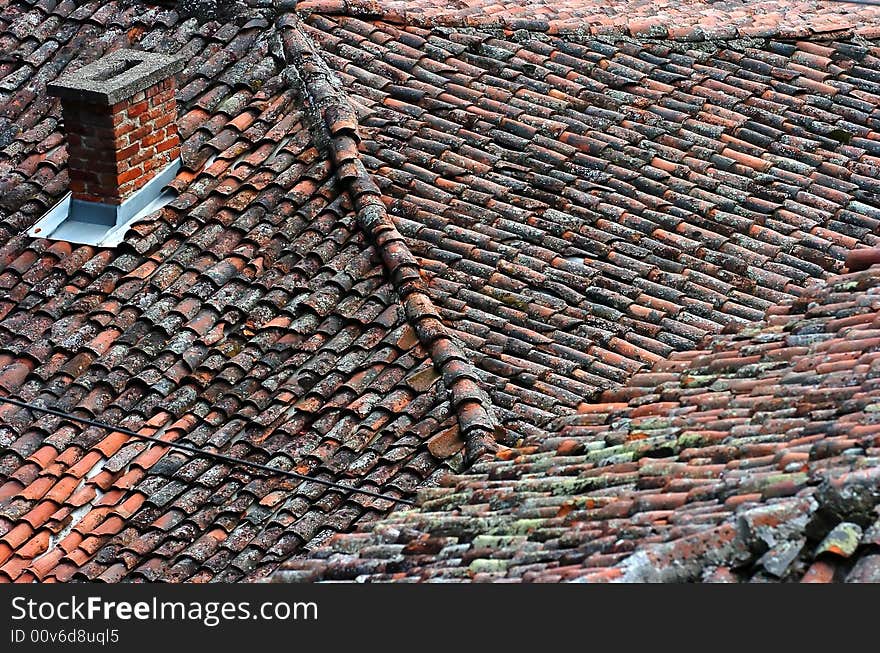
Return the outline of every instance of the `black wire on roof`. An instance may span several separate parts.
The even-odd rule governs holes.
[[[294,478],[298,480],[317,483],[333,489],[353,494],[360,494],[371,497],[408,505],[415,505],[414,501],[384,494],[368,490],[360,489],[255,462],[215,452],[206,451],[191,445],[170,441],[166,441],[159,438],[138,433],[132,430],[77,416],[60,410],[42,407],[7,397],[0,397],[0,402],[14,405],[23,408],[60,417],[75,422],[90,426],[121,433],[163,446],[191,453],[197,456],[210,458],[231,464],[244,466],[270,473]]]

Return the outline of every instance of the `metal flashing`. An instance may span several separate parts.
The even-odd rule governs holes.
[[[73,199],[71,193],[67,194],[27,231],[28,236],[105,247],[115,247],[122,241],[129,227],[174,199],[175,192],[163,189],[177,174],[181,167],[181,159],[176,159],[119,206]]]

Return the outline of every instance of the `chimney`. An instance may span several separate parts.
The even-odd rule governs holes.
[[[48,85],[48,93],[60,98],[68,146],[68,162],[71,194],[71,215],[78,213],[83,221],[110,225],[119,223],[120,213],[132,213],[122,209],[127,200],[178,160],[180,148],[176,122],[175,82],[174,75],[184,67],[181,58],[125,49],[116,51]]]

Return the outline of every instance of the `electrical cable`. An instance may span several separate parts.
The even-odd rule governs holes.
[[[246,466],[266,472],[283,475],[303,481],[317,483],[330,488],[353,494],[362,494],[366,496],[409,505],[415,505],[414,501],[387,495],[377,492],[351,487],[341,484],[270,466],[215,452],[205,451],[195,446],[170,441],[166,441],[159,438],[138,433],[132,430],[81,417],[56,409],[40,407],[26,402],[6,397],[0,397],[1,402],[52,415],[82,424],[124,434],[163,446],[222,461],[230,464]]]

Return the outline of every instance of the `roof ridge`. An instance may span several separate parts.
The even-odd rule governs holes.
[[[358,223],[378,249],[409,321],[419,341],[428,352],[446,388],[465,443],[465,460],[469,464],[499,449],[496,437],[502,429],[492,409],[490,398],[480,385],[480,377],[473,364],[445,327],[421,277],[421,268],[386,209],[380,189],[364,166],[358,151],[358,118],[334,74],[320,55],[317,47],[301,28],[300,18],[286,13],[278,19],[279,36],[291,83],[299,88],[307,105],[304,112],[311,124],[317,147],[329,152],[335,167],[334,173],[353,203]]]
[[[808,6],[788,7],[789,11],[768,15],[764,6],[752,13],[746,1],[736,2],[725,0],[710,3],[694,2],[644,12],[635,0],[612,3],[595,2],[596,13],[587,16],[575,11],[584,8],[563,2],[556,16],[525,10],[506,15],[493,0],[473,3],[461,3],[458,8],[449,1],[435,8],[422,3],[381,0],[299,0],[294,6],[301,15],[313,14],[342,15],[365,19],[379,19],[394,24],[420,27],[494,29],[540,33],[575,40],[607,35],[671,41],[697,42],[773,38],[788,40],[820,37],[873,39],[880,37],[880,23],[865,20],[865,14],[875,18],[880,9],[867,4],[852,4],[815,0]],[[541,0],[531,3],[540,9],[552,3]],[[480,13],[481,5],[491,10]]]

